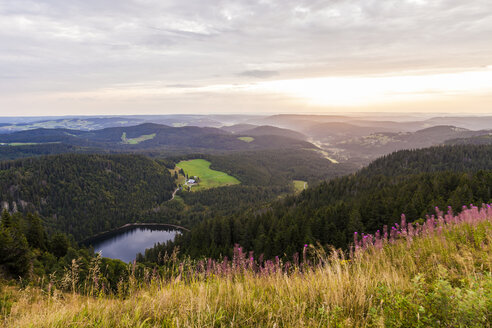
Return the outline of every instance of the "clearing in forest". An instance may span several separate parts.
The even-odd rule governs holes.
[[[57,144],[61,142],[44,142],[40,143],[34,142],[13,142],[11,143],[0,143],[0,146],[25,146],[36,145],[53,144]]]
[[[147,135],[142,135],[136,138],[127,138],[126,133],[127,132],[123,132],[121,139],[124,144],[130,144],[134,145],[144,141],[153,139],[156,135],[156,133],[151,134]]]
[[[296,193],[300,193],[302,191],[307,188],[307,182],[305,181],[299,180],[295,180],[293,181],[294,187],[294,189]]]
[[[195,160],[180,161],[176,166],[183,169],[185,173],[191,180],[194,176],[199,177],[198,184],[192,186],[192,190],[200,190],[223,186],[239,184],[240,181],[226,173],[210,169],[211,162],[201,159],[193,159]]]
[[[255,138],[247,136],[245,137],[240,137],[236,138],[242,141],[249,143],[255,140],[253,139]]]

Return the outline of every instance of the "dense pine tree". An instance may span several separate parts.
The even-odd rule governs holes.
[[[391,225],[400,220],[400,215],[404,212],[410,222],[421,220],[427,214],[432,214],[436,206],[444,210],[451,205],[455,211],[460,211],[463,204],[477,204],[492,202],[492,146],[456,146],[407,151],[402,151],[376,161],[367,168],[355,174],[327,181],[296,196],[288,197],[272,204],[269,209],[258,212],[249,212],[239,215],[210,219],[198,224],[191,232],[177,237],[174,243],[159,246],[155,249],[146,251],[145,261],[154,261],[159,252],[172,251],[173,247],[179,246],[181,251],[194,257],[205,255],[211,256],[230,255],[234,244],[240,244],[246,249],[270,257],[283,254],[290,256],[301,249],[305,243],[319,243],[327,247],[332,246],[346,248],[353,240],[354,231],[372,233],[386,225]],[[246,231],[239,235],[236,231]],[[226,234],[233,238],[223,238]]]

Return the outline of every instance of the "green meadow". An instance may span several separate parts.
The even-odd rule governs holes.
[[[35,145],[52,144],[57,144],[61,142],[45,142],[41,143],[29,142],[13,142],[11,143],[0,143],[1,146],[28,146]]]
[[[130,138],[128,139],[125,132],[124,131],[121,137],[122,142],[126,144],[131,144],[133,145],[138,144],[144,141],[153,139],[156,135],[155,133],[147,135],[142,135],[136,138]]]
[[[192,190],[200,190],[223,186],[239,184],[240,181],[226,173],[210,169],[211,162],[202,159],[193,159],[195,160],[180,161],[176,166],[183,169],[186,174],[190,177],[197,176],[201,179],[199,185],[192,187]]]
[[[239,140],[249,143],[255,140],[253,139],[255,138],[247,136],[245,137],[238,137]]]
[[[294,189],[296,193],[298,193],[302,191],[307,188],[307,182],[305,181],[299,180],[295,180],[293,181],[294,187]]]
[[[0,145],[15,146],[23,146],[32,145],[36,145],[39,143],[25,143],[19,142],[16,142],[12,143],[0,143]]]

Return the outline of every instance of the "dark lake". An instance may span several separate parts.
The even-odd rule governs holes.
[[[133,261],[138,253],[144,253],[145,249],[153,247],[157,243],[165,243],[166,241],[173,240],[176,235],[181,232],[174,230],[167,230],[143,227],[136,227],[131,229],[122,231],[119,233],[93,243],[95,252],[101,251],[103,257],[107,257],[115,259],[119,259],[127,263]]]

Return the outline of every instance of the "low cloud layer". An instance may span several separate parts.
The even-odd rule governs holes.
[[[276,71],[260,70],[248,70],[250,71],[245,71],[238,74],[240,76],[244,76],[258,78],[269,78],[275,76],[279,74],[280,73]]]
[[[0,116],[9,114],[5,108],[27,114],[76,114],[95,109],[111,113],[132,111],[165,112],[233,111],[244,104],[242,97],[235,97],[234,87],[267,80],[284,80],[335,77],[449,73],[485,69],[492,64],[492,2],[488,0],[405,0],[238,0],[194,0],[182,1],[138,0],[131,1],[87,0],[18,0],[14,1],[0,0]],[[271,108],[275,103],[279,110],[299,107],[275,94],[261,94],[260,98],[268,102],[262,107]],[[263,110],[256,105],[249,110]],[[157,85],[163,92],[154,92]],[[150,92],[146,85],[153,85]]]

